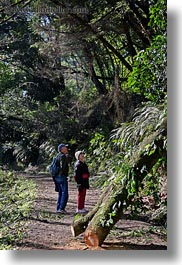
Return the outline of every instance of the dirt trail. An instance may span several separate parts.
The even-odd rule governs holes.
[[[58,215],[55,210],[56,206],[57,194],[54,190],[54,183],[50,177],[44,175],[40,176],[28,176],[38,184],[38,190],[34,208],[31,215],[31,219],[26,229],[27,235],[23,240],[17,250],[32,250],[36,249],[53,250],[88,250],[88,249],[84,242],[83,233],[76,238],[72,237],[70,226],[74,218],[76,209],[77,193],[75,182],[69,182],[69,198],[66,210],[69,212],[65,215]],[[113,249],[111,250],[134,249],[162,249],[167,249],[167,244],[165,236],[161,232],[159,228],[156,232],[150,231],[150,224],[140,221],[121,219],[108,236],[101,249],[106,250]],[[86,208],[90,211],[98,199],[100,194],[100,190],[91,187],[87,192],[86,201]]]
[[[19,249],[43,249],[47,250],[62,249],[70,249],[74,248],[79,249],[86,248],[85,244],[82,246],[83,239],[83,235],[76,238],[76,239],[72,237],[71,230],[71,224],[75,215],[76,210],[77,194],[76,186],[74,182],[69,182],[69,198],[68,203],[66,209],[68,213],[64,215],[56,213],[56,207],[57,193],[54,189],[54,184],[51,177],[43,175],[41,176],[32,176],[28,176],[29,179],[33,179],[38,185],[37,197],[35,203],[34,208],[31,214],[31,219],[28,225],[27,230],[27,236],[23,240]],[[93,207],[96,202],[100,192],[96,189],[90,188],[87,193],[86,200],[86,207],[89,211]],[[77,245],[77,241],[79,242]],[[73,243],[73,247],[71,246]]]

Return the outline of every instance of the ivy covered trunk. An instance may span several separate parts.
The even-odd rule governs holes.
[[[84,234],[85,243],[89,246],[95,247],[100,246],[102,244],[112,228],[117,222],[121,217],[121,215],[123,211],[123,201],[125,201],[125,197],[127,196],[126,191],[123,186],[121,193],[118,189],[118,185],[117,185],[113,183],[111,184],[112,188],[106,199],[105,197],[105,203],[104,200],[93,217],[88,226]]]
[[[133,155],[133,156],[126,164],[125,170],[123,169],[122,175],[114,179],[101,196],[101,198],[90,214],[87,215],[73,224],[74,230],[77,231],[76,235],[78,235],[78,231],[81,233],[85,230],[84,236],[85,242],[88,246],[94,247],[101,246],[107,236],[112,228],[117,222],[121,217],[123,210],[123,201],[129,206],[134,195],[131,191],[133,186],[136,193],[146,175],[152,168],[161,157],[166,157],[167,153],[164,147],[164,136],[166,136],[167,130],[167,125],[165,120],[159,129],[152,134],[143,141],[140,145],[138,149]]]

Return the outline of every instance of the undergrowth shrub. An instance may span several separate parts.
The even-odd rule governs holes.
[[[11,172],[7,171],[2,171],[0,168],[0,249],[14,249],[17,242],[21,240],[24,235],[25,229],[25,222],[28,218],[30,214],[30,211],[32,207],[35,196],[36,186],[32,181],[19,176]]]

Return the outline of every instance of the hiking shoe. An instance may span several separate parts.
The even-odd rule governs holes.
[[[82,209],[77,209],[76,213],[87,213],[88,211],[84,208]]]
[[[63,214],[67,214],[67,211],[65,210],[58,210],[57,213]]]

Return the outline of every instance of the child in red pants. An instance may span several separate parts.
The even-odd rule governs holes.
[[[75,179],[77,183],[78,192],[77,207],[77,213],[86,213],[87,211],[85,208],[85,202],[86,194],[86,190],[89,189],[89,172],[87,164],[85,162],[85,153],[82,151],[77,151],[75,154],[75,156],[77,160],[74,166]]]

